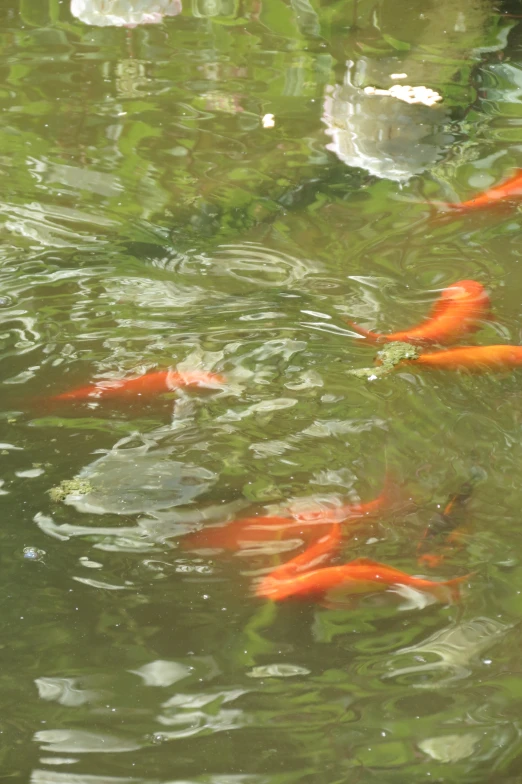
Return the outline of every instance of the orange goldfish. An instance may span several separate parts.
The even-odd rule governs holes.
[[[181,541],[181,547],[189,549],[200,549],[213,548],[231,550],[247,548],[263,542],[292,538],[304,533],[300,524],[293,518],[274,515],[241,518],[222,525],[214,525],[205,527],[200,530],[184,536]]]
[[[479,322],[489,317],[490,307],[490,301],[486,291],[479,282],[471,280],[462,280],[444,289],[441,295],[433,307],[430,316],[418,325],[405,330],[386,335],[368,331],[349,321],[353,329],[374,343],[391,342],[399,341],[417,344],[450,343],[457,341],[464,335],[477,330]]]
[[[441,369],[462,370],[470,372],[505,371],[522,366],[522,346],[510,345],[490,345],[486,346],[469,346],[421,354],[415,359],[402,359],[397,366],[411,365],[435,369]]]
[[[340,547],[342,539],[342,531],[340,523],[334,523],[328,533],[321,537],[303,552],[289,561],[277,567],[270,572],[270,578],[278,580],[291,577],[296,574],[312,569],[330,558],[337,552]]]
[[[203,371],[188,371],[178,372],[170,370],[152,372],[133,378],[100,381],[93,384],[56,395],[51,399],[56,401],[69,400],[77,400],[124,397],[150,397],[162,394],[179,388],[209,386],[222,386],[226,381],[221,375]]]
[[[511,199],[522,197],[522,170],[517,170],[514,175],[503,182],[485,191],[472,199],[458,203],[445,203],[444,206],[451,209],[459,211],[465,211],[487,207],[505,202]]]
[[[446,602],[458,599],[460,594],[459,585],[468,579],[470,575],[439,582],[416,577],[384,564],[365,558],[358,558],[344,565],[327,567],[303,573],[280,577],[269,574],[261,580],[256,589],[256,595],[278,601],[289,599],[298,599],[315,600],[320,599],[333,592],[345,595],[371,593],[386,590],[394,586],[407,586],[422,592],[429,593],[439,601]]]
[[[232,550],[248,548],[259,543],[296,538],[302,538],[307,542],[317,537],[321,526],[330,525],[334,522],[355,522],[361,518],[373,516],[392,504],[395,489],[388,477],[381,494],[370,502],[349,504],[337,508],[292,512],[291,507],[285,511],[285,515],[275,515],[255,516],[238,519],[224,525],[209,526],[183,537],[181,546],[192,549],[213,548]]]

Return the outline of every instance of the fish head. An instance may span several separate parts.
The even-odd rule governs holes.
[[[487,301],[489,304],[489,298],[483,285],[477,281],[473,280],[461,280],[451,285],[444,290],[441,295],[442,300],[448,299],[453,301],[458,300],[466,300]]]

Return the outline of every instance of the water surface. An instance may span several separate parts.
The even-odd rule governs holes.
[[[520,520],[522,451],[520,373],[486,376],[401,371],[372,383],[350,375],[349,369],[371,365],[375,351],[356,338],[344,317],[383,332],[419,322],[440,290],[458,279],[475,278],[489,290],[496,317],[471,339],[479,344],[521,342],[520,206],[445,216],[435,202],[468,199],[520,167],[522,144],[522,38],[517,3],[337,0],[194,0],[168,4],[168,15],[130,28],[111,25],[100,2],[1,1],[1,204],[0,370],[3,390],[1,456],[3,637],[1,769],[5,778],[40,784],[270,784],[356,782],[518,782],[522,776],[520,634],[522,577]],[[189,549],[182,539],[205,526],[298,504],[369,500],[378,495],[388,470],[402,501],[361,526],[344,547],[340,562],[364,555],[437,580],[473,572],[460,603],[449,607],[385,593],[339,607],[261,601],[250,592],[255,577],[283,559],[300,541],[267,543],[264,549],[221,552]],[[215,371],[228,379],[223,389],[178,392],[151,400],[50,403],[49,398],[76,386],[166,368]],[[472,496],[467,530],[444,563],[431,573],[417,563],[417,546],[429,519],[470,476],[480,477]],[[431,108],[367,95],[363,87],[387,88],[400,81],[435,89],[444,99]],[[76,476],[92,485],[91,493],[54,501],[47,491]],[[135,23],[147,5],[134,2]]]

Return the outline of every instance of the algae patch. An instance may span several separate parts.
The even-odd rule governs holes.
[[[419,356],[420,352],[416,347],[409,343],[405,342],[391,342],[384,347],[377,355],[380,365],[391,369],[404,360],[416,360]]]
[[[366,378],[369,380],[374,380],[388,374],[391,371],[404,360],[416,360],[420,352],[416,347],[409,343],[396,341],[388,343],[377,353],[377,366],[373,367],[349,370],[349,373],[354,376]]]
[[[58,486],[52,488],[47,491],[53,502],[63,502],[68,495],[85,495],[93,491],[93,486],[87,481],[78,477],[73,477],[75,478],[63,480]]]

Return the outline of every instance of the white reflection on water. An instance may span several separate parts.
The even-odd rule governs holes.
[[[137,675],[143,679],[144,684],[148,686],[161,687],[169,686],[187,677],[192,673],[193,669],[177,662],[162,660],[156,660],[134,670],[130,670],[130,672]]]
[[[200,734],[206,734],[225,731],[229,731],[242,728],[247,724],[247,720],[242,710],[224,709],[210,716],[202,711],[185,712],[170,716],[158,716],[158,722],[165,726],[175,726],[179,728],[161,734],[167,739],[176,739],[190,737]]]
[[[70,707],[74,707],[94,701],[98,696],[97,692],[80,688],[78,684],[78,679],[74,678],[42,677],[35,679],[39,697],[44,700],[57,702],[62,705]]]
[[[84,494],[70,494],[65,499],[66,504],[74,506],[78,511],[99,514],[111,513],[124,515],[142,513],[187,504],[209,489],[217,480],[216,474],[208,469],[172,459],[172,454],[176,449],[176,445],[166,448],[154,450],[153,444],[147,443],[140,446],[120,449],[121,442],[100,458],[81,470],[79,478],[88,482],[93,490]]]
[[[171,541],[191,532],[203,523],[222,521],[237,513],[241,505],[240,501],[227,504],[215,504],[204,509],[172,509],[152,513],[150,517],[138,519],[136,526],[111,526],[77,525],[68,523],[58,524],[49,516],[38,512],[34,517],[34,521],[43,532],[56,539],[66,541],[74,537],[89,537],[95,541],[93,547],[106,551],[131,552],[152,552],[158,549],[164,550],[165,545],[170,545]]]
[[[276,663],[274,664],[254,666],[252,670],[246,673],[248,677],[261,679],[270,678],[283,678],[309,675],[311,671],[304,667],[288,663]]]
[[[7,230],[36,241],[40,244],[55,247],[71,247],[78,250],[92,247],[94,243],[98,245],[105,241],[100,238],[100,234],[105,230],[117,228],[117,223],[105,217],[62,206],[34,202],[23,206],[4,203],[0,203],[0,215],[6,216],[5,226]]]
[[[72,576],[72,579],[80,583],[96,588],[106,590],[116,591],[121,590],[127,590],[133,586],[133,584],[129,582],[127,585],[117,585],[108,583],[103,581],[95,580],[91,578],[87,578],[75,576]]]
[[[71,14],[87,25],[106,27],[110,26],[131,28],[144,24],[157,24],[162,22],[164,16],[175,16],[181,13],[182,7],[181,0],[71,0],[70,8]]]
[[[163,313],[178,310],[185,313],[188,308],[204,300],[206,305],[213,300],[220,301],[220,297],[198,285],[184,286],[177,282],[138,277],[122,277],[115,279],[110,279],[105,283],[106,293],[99,298],[109,300],[110,305],[126,303],[131,303],[141,308],[150,308],[154,311],[159,311]]]
[[[77,774],[68,772],[64,773],[48,770],[35,769],[31,774],[30,784],[149,784],[149,781],[142,778],[126,777],[117,777],[102,775]],[[57,764],[57,759],[42,759],[40,763]],[[68,763],[76,762],[76,760],[67,759]],[[60,762],[63,764],[63,757]]]
[[[105,733],[95,733],[82,730],[64,729],[37,730],[33,739],[41,745],[42,750],[50,752],[95,753],[108,753],[133,751],[142,748],[142,743],[132,739],[118,737]]]
[[[174,739],[193,736],[202,733],[227,731],[244,727],[250,720],[242,710],[229,708],[223,709],[222,705],[233,701],[248,693],[248,689],[231,689],[211,693],[187,694],[177,693],[162,704],[162,713],[157,717],[157,721],[164,726],[178,728],[162,734],[165,738]]]
[[[421,682],[413,684],[415,688],[437,688],[467,677],[472,672],[471,666],[478,656],[493,645],[508,632],[511,626],[486,617],[478,617],[469,621],[449,626],[435,633],[416,645],[397,650],[395,656],[404,656],[413,657],[419,663],[403,667],[396,667],[394,659],[387,662],[391,672],[382,677],[391,678],[407,675],[423,674],[440,671],[449,675],[439,681]],[[439,659],[434,661],[426,661],[426,658],[435,655]]]
[[[117,777],[105,775],[98,775],[66,773],[37,769],[31,773],[30,784],[159,784],[158,780],[146,779],[142,777]],[[266,776],[251,774],[220,774],[205,776],[205,784],[262,784],[267,781]],[[201,780],[190,779],[169,779],[168,784],[197,784]],[[67,759],[68,764],[77,760]],[[49,761],[57,765],[57,759]],[[42,764],[49,760],[40,759]]]
[[[446,763],[459,761],[468,757],[474,753],[476,745],[480,740],[482,736],[478,733],[464,733],[460,735],[445,735],[424,739],[417,744],[419,748],[433,759]]]
[[[208,273],[217,276],[226,275],[240,280],[258,285],[277,286],[288,286],[302,279],[311,274],[320,272],[323,268],[318,263],[295,257],[254,242],[246,242],[238,244],[221,245],[212,259],[207,259]]]

